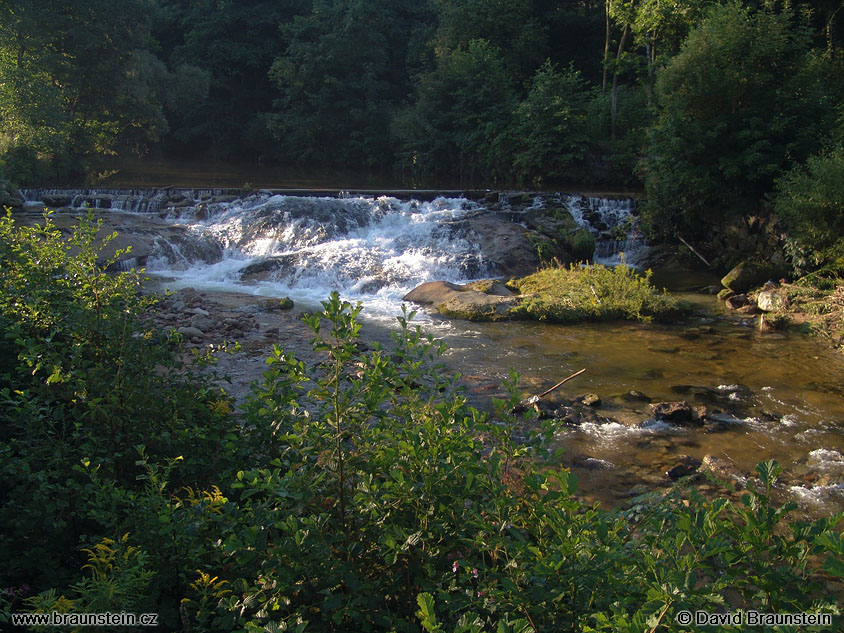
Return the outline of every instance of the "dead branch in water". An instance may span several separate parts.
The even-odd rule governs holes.
[[[547,395],[555,390],[561,386],[565,383],[586,371],[586,368],[583,368],[559,382],[550,388],[543,392],[537,395],[536,398],[541,398]]]

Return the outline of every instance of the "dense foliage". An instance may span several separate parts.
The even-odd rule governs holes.
[[[555,424],[515,416],[518,375],[505,382],[510,397],[496,401],[492,417],[469,408],[437,361],[442,349],[401,315],[391,350],[360,346],[358,308],[333,295],[305,321],[322,362],[305,364],[276,346],[263,379],[241,409],[175,360],[182,355],[174,336],[145,330],[142,317],[147,301],[136,297],[137,274],[105,275],[97,262],[96,225],[85,221],[68,241],[47,222],[42,228],[17,228],[9,215],[0,222],[2,365],[0,380],[0,624],[21,612],[156,612],[163,631],[513,631],[682,631],[675,618],[680,611],[755,608],[765,612],[817,612],[834,614],[831,630],[840,630],[840,580],[844,578],[844,540],[837,531],[838,515],[807,523],[788,518],[793,505],[778,506],[770,499],[779,467],[762,463],[749,491],[736,501],[702,499],[693,487],[679,486],[667,494],[640,498],[626,511],[606,511],[577,501],[575,477],[557,465],[549,443]]]
[[[131,0],[115,6],[102,0],[0,1],[0,198],[13,203],[14,185],[96,182],[114,173],[114,155],[220,158],[328,177],[342,171],[380,175],[413,186],[437,184],[529,186],[574,185],[644,186],[647,193],[646,225],[652,238],[671,240],[678,231],[714,260],[720,255],[705,245],[713,232],[752,216],[770,215],[775,182],[840,136],[840,114],[844,103],[840,3],[817,0],[788,3],[703,0],[659,1],[593,0],[283,0]],[[798,242],[810,216],[780,212]],[[827,258],[811,253],[796,262]]]

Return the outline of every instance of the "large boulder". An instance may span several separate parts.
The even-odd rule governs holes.
[[[697,424],[692,407],[684,402],[667,402],[655,403],[650,406],[655,419],[673,424],[684,425]]]
[[[426,305],[432,305],[445,316],[476,321],[498,320],[508,316],[511,309],[519,303],[519,297],[498,280],[484,280],[463,285],[442,281],[428,282],[419,286],[406,295],[403,300]]]
[[[467,286],[452,283],[445,281],[434,281],[421,284],[403,297],[403,301],[411,302],[424,305],[438,305],[452,298],[458,293],[468,290]]]
[[[756,287],[761,285],[768,280],[778,276],[779,270],[774,266],[756,263],[748,261],[742,261],[723,277],[721,281],[722,285],[738,294],[743,294]]]
[[[519,224],[517,224],[498,214],[482,214],[467,220],[466,226],[469,230],[469,239],[477,243],[486,260],[496,274],[514,277],[524,276],[535,271],[541,263],[537,248],[529,238],[530,231]]]

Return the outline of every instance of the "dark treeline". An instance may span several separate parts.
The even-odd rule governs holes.
[[[0,0],[0,114],[5,177],[14,184],[91,182],[91,166],[109,154],[182,158],[209,158],[320,173],[349,170],[381,175],[410,186],[454,181],[464,185],[548,186],[573,183],[645,187],[649,203],[652,234],[681,231],[702,237],[701,216],[724,219],[770,206],[770,195],[796,196],[797,170],[812,156],[826,161],[840,143],[844,78],[841,68],[842,21],[840,0],[810,0],[798,3],[628,0],[127,0],[117,3],[100,0]]]

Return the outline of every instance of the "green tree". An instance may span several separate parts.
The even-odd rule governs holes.
[[[163,57],[176,72],[192,77],[194,82],[201,79],[200,71],[209,85],[206,99],[182,101],[167,114],[173,132],[166,148],[182,153],[210,152],[219,157],[229,157],[272,158],[273,148],[266,120],[278,93],[268,73],[275,59],[287,44],[279,26],[290,22],[294,16],[310,11],[311,0],[236,0],[159,0],[160,4],[154,18],[153,33],[159,44]],[[172,83],[183,94],[185,80]]]
[[[148,50],[153,43],[149,38],[148,0],[129,0],[117,4],[103,0],[69,0],[58,3],[44,3],[31,0],[1,0],[0,5],[0,117],[4,149],[28,148],[31,152],[51,160],[58,181],[78,181],[84,178],[84,166],[90,158],[125,147],[143,151],[151,143],[157,142],[168,129],[165,113],[167,106],[166,86],[171,78],[161,63]]]
[[[507,146],[507,129],[517,102],[517,96],[498,49],[485,40],[473,40],[466,47],[450,51],[438,51],[435,70],[419,77],[416,102],[394,121],[393,129],[403,166],[414,178],[457,176],[461,182],[493,182],[496,178],[505,176],[511,162]]]
[[[425,19],[426,5],[407,0],[400,2],[385,0],[318,0],[308,15],[298,16],[282,28],[288,44],[286,51],[273,64],[270,75],[282,95],[276,101],[270,124],[284,160],[298,165],[367,169],[382,168],[390,164],[389,122],[393,112],[409,90],[409,81],[404,68],[412,26]]]
[[[546,62],[535,74],[529,92],[516,110],[512,131],[516,151],[513,158],[513,165],[518,176],[525,181],[559,180],[567,177],[571,178],[572,170],[582,166],[589,144],[586,111],[589,95],[585,82],[580,74],[572,68],[562,71],[555,68],[550,62]]]
[[[820,77],[808,53],[809,35],[788,13],[752,12],[736,3],[713,7],[706,20],[691,32],[682,49],[657,76],[657,91],[660,104],[659,118],[649,131],[646,156],[642,164],[648,203],[646,216],[653,234],[669,234],[676,230],[702,233],[707,224],[755,211],[783,168],[817,150],[819,133],[827,126],[833,111],[821,88]]]

